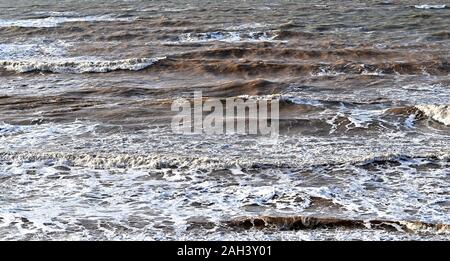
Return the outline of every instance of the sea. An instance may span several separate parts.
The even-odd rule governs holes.
[[[450,2],[443,0],[368,1],[192,0],[178,1],[110,0],[0,0],[0,240],[392,240],[450,240]],[[201,92],[203,97],[221,101],[232,98],[247,100],[275,99],[279,100],[278,136],[223,133],[175,133],[171,124],[176,111],[171,109],[176,100],[191,100],[194,92]]]

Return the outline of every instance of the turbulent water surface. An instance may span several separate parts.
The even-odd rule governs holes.
[[[447,1],[193,1],[62,1],[2,0],[0,8],[0,240],[76,239],[89,240],[165,240],[234,239],[303,240],[320,239],[343,240],[365,239],[388,240],[395,239],[448,240],[450,232],[450,64],[450,10]],[[207,97],[280,98],[280,136],[276,142],[265,136],[239,135],[176,135],[170,129],[172,101],[181,97],[189,98],[199,89]]]

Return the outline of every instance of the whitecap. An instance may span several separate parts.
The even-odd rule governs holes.
[[[415,5],[414,7],[417,9],[445,9],[446,7],[446,5],[445,4],[431,5],[425,4],[421,4],[423,5]]]
[[[60,58],[49,60],[36,59],[20,60],[0,60],[0,66],[7,70],[23,73],[36,71],[60,73],[104,73],[119,70],[125,70],[136,71],[144,69],[152,65],[158,61],[166,58],[167,57],[145,58],[136,58],[116,60],[101,60],[97,58],[90,58],[77,57],[73,58]]]
[[[317,77],[326,76],[336,76],[344,74],[345,73],[336,71],[329,66],[325,66],[320,68],[319,69],[317,72],[313,72],[312,71],[311,76],[319,76]]]
[[[319,106],[320,106],[324,105],[318,100],[311,99],[307,98],[296,97],[290,96],[287,97],[283,96],[282,99],[283,100],[299,105]]]
[[[66,47],[70,45],[62,41],[39,40],[35,41],[32,41],[28,43],[0,43],[0,60],[8,60],[25,59],[33,57],[44,56],[48,57],[51,56],[63,56],[66,52]]]
[[[450,126],[450,106],[448,105],[419,105],[415,107],[423,112],[426,115],[432,119],[441,123],[447,126]]]
[[[44,18],[26,19],[14,20],[10,20],[0,19],[0,27],[14,27],[37,28],[47,28],[56,27],[62,23],[79,22],[100,22],[117,21],[121,21],[125,22],[134,20],[134,18],[121,18],[115,17],[111,15],[103,15],[99,16],[92,16],[78,17],[56,16],[52,16]]]
[[[45,16],[60,17],[71,17],[78,16],[79,14],[75,12],[71,11],[37,11],[32,13],[35,15]]]
[[[218,32],[196,33],[189,33],[181,34],[178,38],[177,43],[203,43],[216,41],[225,42],[255,42],[274,41],[277,35],[273,35],[267,32],[239,32],[235,31],[225,32],[216,31]]]

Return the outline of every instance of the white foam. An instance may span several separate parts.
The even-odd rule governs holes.
[[[39,40],[31,41],[27,43],[0,43],[0,60],[8,60],[25,59],[33,57],[39,57],[46,56],[44,57],[55,56],[63,56],[66,52],[66,47],[70,45],[62,41],[52,41],[43,39],[45,40]]]
[[[8,136],[16,134],[21,132],[27,128],[24,126],[20,126],[12,125],[4,123],[0,123],[0,137]]]
[[[0,43],[0,68],[12,71],[20,72],[43,71],[59,73],[71,73],[106,72],[118,70],[130,70],[135,71],[143,69],[166,57],[144,58],[136,58],[112,60],[88,56],[74,57],[65,57],[67,52],[67,47],[72,46],[71,44],[60,40],[55,41],[46,39],[37,39],[24,43]]]
[[[322,106],[323,104],[318,100],[307,98],[300,97],[294,96],[282,96],[282,98],[281,99],[298,105],[302,105],[317,106]]]
[[[405,121],[405,126],[410,129],[414,128],[414,124],[416,120],[415,116],[416,115],[412,114],[410,115],[409,115],[407,119]]]
[[[216,224],[239,215],[296,215],[307,212],[313,214],[341,215],[347,218],[380,218],[392,220],[416,220],[446,224],[450,222],[445,207],[446,199],[448,155],[448,139],[426,137],[422,139],[402,138],[388,139],[384,136],[368,136],[361,139],[295,135],[287,137],[280,136],[279,144],[264,146],[247,137],[241,138],[194,136],[186,138],[174,135],[167,129],[144,132],[102,132],[103,123],[95,126],[91,122],[79,122],[30,125],[20,132],[14,131],[20,126],[6,125],[9,133],[13,130],[14,135],[0,137],[0,172],[9,182],[2,182],[5,201],[0,214],[8,225],[16,220],[20,225],[22,216],[32,222],[23,224],[28,230],[23,232],[33,235],[47,235],[56,231],[61,236],[82,237],[85,232],[97,239],[115,237],[115,226],[128,227],[123,236],[135,238],[135,233],[145,233],[150,237],[168,239],[174,227],[177,236],[185,232],[191,218],[202,217]],[[336,205],[336,212],[329,212],[327,204],[315,204],[313,197],[322,198]],[[7,227],[1,238],[25,238]],[[88,220],[104,226],[80,225]],[[156,227],[161,225],[167,234],[158,234]],[[437,158],[440,150],[446,158]],[[276,167],[287,163],[291,168]],[[65,233],[68,229],[81,232]],[[132,226],[136,222],[141,222],[139,227]],[[352,115],[349,108],[344,114]],[[258,163],[268,167],[258,168]],[[412,155],[412,157],[403,157],[398,155]],[[20,195],[33,195],[26,198]]]
[[[98,58],[94,58],[75,57],[73,58],[38,59],[18,60],[0,60],[0,67],[10,71],[23,72],[42,71],[58,73],[103,73],[118,70],[123,70],[138,71],[146,68],[158,61],[166,58],[167,57],[145,58],[136,58],[116,60],[101,60]]]
[[[121,18],[115,17],[111,15],[103,15],[99,16],[92,16],[78,17],[56,16],[52,16],[44,18],[25,19],[15,20],[10,20],[0,19],[0,27],[20,27],[41,28],[47,28],[56,27],[62,23],[79,22],[98,22],[117,21],[121,21],[125,22],[134,20],[134,18]]]
[[[33,12],[33,14],[42,16],[57,17],[72,17],[80,15],[76,12],[70,11],[35,11],[37,12]]]
[[[352,109],[348,108],[342,103],[335,117],[327,122],[332,125],[334,130],[335,127],[336,129],[335,122],[339,117],[344,117],[346,118],[351,122],[346,125],[346,129],[361,128],[367,128],[377,119],[383,114],[385,110],[381,109]]]
[[[184,12],[194,10],[196,9],[192,7],[188,7],[184,8],[164,8],[161,10],[158,11],[167,12],[176,12],[176,13],[180,12]]]
[[[218,32],[196,33],[189,33],[181,34],[178,38],[177,43],[203,43],[216,41],[225,42],[255,42],[274,41],[276,35],[272,35],[266,32],[239,32],[235,31],[225,32],[216,31]]]
[[[336,76],[345,74],[342,72],[337,72],[329,66],[326,66],[318,69],[320,70],[317,72],[313,72],[312,71],[311,76]]]
[[[450,126],[450,106],[448,105],[420,105],[415,107],[418,109],[434,120],[444,124],[444,125],[449,126]]]
[[[446,5],[445,4],[431,5],[425,4],[421,4],[423,5],[415,5],[414,7],[418,9],[445,9],[446,7]]]
[[[14,222],[25,223],[22,218],[29,220],[25,233],[44,235],[56,232],[68,236],[67,229],[78,228],[71,236],[82,237],[85,232],[95,237],[114,236],[114,226],[126,227],[125,235],[130,236],[135,232],[149,232],[148,236],[155,236],[155,225],[162,221],[168,222],[163,226],[174,228],[176,234],[185,233],[188,219],[194,217],[205,217],[216,224],[233,217],[245,215],[269,215],[273,214],[296,215],[310,211],[313,196],[325,199],[344,209],[338,210],[347,218],[357,218],[361,215],[369,215],[374,218],[394,220],[420,220],[438,223],[449,222],[444,208],[435,203],[445,200],[445,189],[448,184],[445,169],[436,170],[432,169],[423,170],[418,174],[414,166],[427,163],[426,159],[398,160],[398,156],[385,159],[398,161],[401,166],[384,169],[382,164],[377,171],[367,171],[357,165],[335,166],[333,171],[327,166],[312,169],[306,173],[291,172],[273,169],[251,174],[244,170],[239,176],[211,176],[215,173],[195,172],[161,169],[135,168],[119,169],[82,168],[67,163],[64,159],[52,158],[35,161],[14,157],[10,164],[0,164],[1,175],[8,175],[9,181],[3,183],[5,203],[0,212],[5,230],[1,237],[23,238],[24,234],[19,234],[5,226]],[[80,225],[84,220],[90,220],[97,224],[108,224],[103,228],[110,231],[97,230],[101,227]],[[143,226],[133,227],[133,220],[136,216]],[[417,214],[409,214],[403,210],[417,209]],[[359,164],[370,164],[378,159],[374,159]],[[333,215],[335,213],[319,212],[315,214]],[[163,238],[167,238],[173,230],[168,230]],[[375,190],[368,190],[366,186],[376,186]],[[381,182],[376,177],[384,178]]]
[[[358,128],[368,128],[368,127],[374,120],[376,118],[383,114],[384,110],[369,110],[353,109],[355,110],[351,110],[350,115],[347,117],[354,126]],[[349,127],[350,125],[346,126]]]

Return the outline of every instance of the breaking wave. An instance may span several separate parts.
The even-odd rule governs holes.
[[[446,5],[445,4],[431,5],[427,4],[424,4],[420,5],[415,5],[414,7],[417,9],[445,9],[446,7]]]
[[[418,109],[430,118],[443,124],[447,126],[450,126],[450,106],[448,105],[420,105],[415,107]]]
[[[234,60],[215,59],[205,60],[191,59],[193,60],[181,59],[168,59],[164,64],[164,69],[175,70],[185,70],[191,73],[209,73],[217,75],[221,74],[236,75],[245,75],[258,76],[275,74],[278,75],[282,74],[288,76],[302,75],[319,76],[337,76],[341,74],[357,74],[371,76],[382,76],[386,74],[407,75],[425,74],[436,75],[446,75],[450,67],[448,63],[444,61],[404,62],[363,63],[347,62],[340,61],[332,63],[322,63],[314,61],[309,63],[293,61],[256,61],[244,59]]]
[[[13,71],[21,73],[38,71],[41,72],[66,73],[103,73],[120,70],[125,70],[136,71],[144,69],[165,58],[166,57],[159,57],[155,58],[136,58],[117,60],[85,60],[78,58],[72,58],[56,59],[55,61],[35,60],[12,61],[6,60],[0,61],[0,67],[9,71]]]
[[[301,229],[332,228],[343,228],[362,229],[366,228],[373,229],[380,229],[393,230],[403,232],[432,231],[439,233],[450,233],[450,225],[446,224],[435,224],[416,221],[404,221],[382,220],[368,220],[346,219],[321,217],[299,216],[277,217],[279,216],[264,216],[260,217],[247,217],[239,218],[226,222],[230,226],[240,227],[249,229],[253,227],[258,228],[276,227],[282,229],[296,230]]]
[[[37,28],[47,28],[56,27],[63,23],[78,22],[101,22],[122,21],[126,22],[127,21],[132,21],[132,18],[121,18],[115,17],[111,15],[91,16],[79,17],[74,17],[60,16],[58,13],[57,15],[51,16],[44,18],[25,19],[17,20],[10,20],[0,19],[0,27],[14,27]]]
[[[216,41],[227,42],[252,42],[273,41],[278,35],[267,32],[241,32],[235,31],[229,32],[225,32],[215,31],[217,32],[195,33],[185,33],[180,35],[175,42],[168,42],[171,43],[203,43]]]

